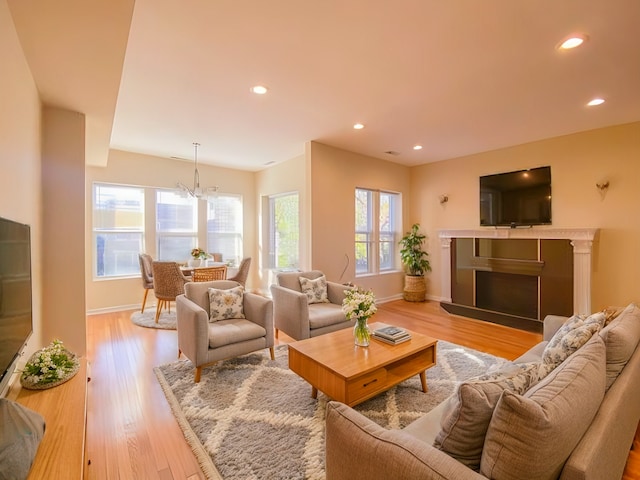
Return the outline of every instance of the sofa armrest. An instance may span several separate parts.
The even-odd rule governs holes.
[[[325,463],[327,480],[367,480],[401,478],[405,480],[442,480],[446,479],[457,480],[477,480],[486,478],[470,469],[443,452],[399,430],[387,430],[368,419],[358,412],[339,402],[328,402],[326,417],[326,454]]]
[[[295,339],[304,339],[309,338],[310,325],[309,321],[308,300],[306,294],[273,284],[270,288],[272,294],[273,304],[273,319],[275,328],[283,331],[288,335]]]
[[[353,288],[353,287],[335,282],[327,281],[327,292],[329,301],[334,304],[341,305],[345,297],[345,291]]]
[[[568,317],[553,315],[547,315],[544,320],[543,329],[543,341],[549,341],[557,331],[566,321]]]
[[[208,331],[209,324],[207,312],[194,302],[190,300],[183,294],[176,297],[176,308],[178,343],[178,347],[194,364],[198,365],[206,361],[209,344]]]
[[[256,294],[244,292],[243,308],[246,319],[263,327],[267,332],[267,345],[270,347],[274,345],[274,334],[273,311],[272,301],[265,297]]]

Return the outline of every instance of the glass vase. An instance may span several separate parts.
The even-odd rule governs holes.
[[[358,318],[354,326],[354,340],[356,346],[368,347],[370,343],[370,337],[371,333],[367,323],[369,318]]]

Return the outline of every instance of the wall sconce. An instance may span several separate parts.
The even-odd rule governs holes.
[[[439,196],[439,202],[442,206],[443,205],[448,202],[449,199],[448,194],[443,194]]]
[[[608,180],[600,183],[596,183],[596,186],[603,200],[611,183]]]

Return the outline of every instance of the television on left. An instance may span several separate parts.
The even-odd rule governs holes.
[[[32,295],[31,252],[31,237],[30,226],[15,221],[0,217],[0,397],[4,395],[12,375],[28,340],[33,331]]]

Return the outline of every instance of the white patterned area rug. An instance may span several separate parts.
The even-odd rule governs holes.
[[[311,399],[311,386],[288,369],[287,346],[278,346],[276,350],[276,361],[271,361],[266,350],[219,363],[203,370],[201,382],[195,385],[193,364],[187,360],[177,361],[154,369],[171,407],[207,478],[231,480],[264,479],[324,479],[324,444],[325,408],[328,398],[319,392],[317,400]],[[396,429],[404,427],[439,404],[451,394],[458,382],[486,372],[491,366],[502,363],[503,359],[443,341],[438,341],[437,365],[427,370],[428,393],[423,393],[418,375],[386,392],[355,407],[358,411],[384,427]]]
[[[175,311],[169,312],[165,310],[161,312],[157,323],[155,320],[156,313],[155,308],[146,309],[144,313],[138,312],[132,313],[131,318],[132,323],[142,327],[162,329],[168,329],[177,330],[177,319]]]

